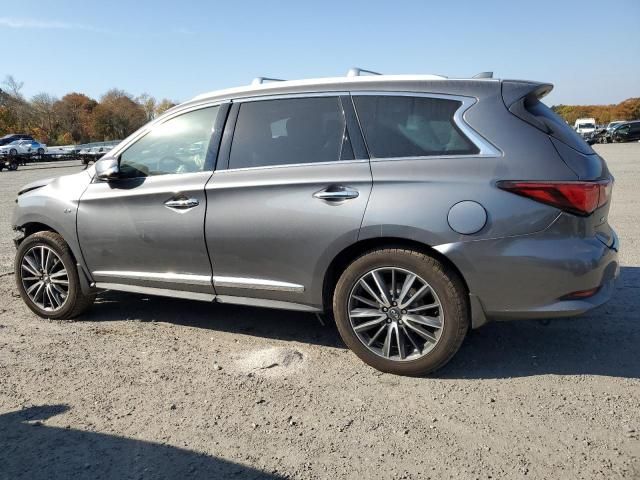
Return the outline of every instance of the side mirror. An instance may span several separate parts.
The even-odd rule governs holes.
[[[108,181],[113,179],[118,178],[120,170],[118,158],[110,157],[104,157],[95,163],[96,174],[98,179]]]

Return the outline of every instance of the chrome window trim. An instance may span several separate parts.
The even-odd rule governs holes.
[[[187,274],[181,274],[169,272],[162,273],[158,272],[123,271],[93,271],[92,274],[94,276],[136,280],[164,282],[191,285],[211,285],[211,276]]]
[[[504,153],[477,132],[465,121],[464,116],[468,109],[479,101],[476,97],[472,97],[457,95],[404,91],[354,91],[349,92],[351,96],[388,96],[411,97],[432,98],[459,101],[461,105],[454,114],[453,119],[456,125],[479,150],[478,154],[454,155],[445,155],[400,157],[387,157],[379,158],[371,157],[371,161],[383,161],[397,159],[421,159],[444,158],[500,157]],[[354,102],[354,108],[358,117],[358,112]],[[361,130],[364,137],[364,130],[360,124]]]
[[[245,289],[269,290],[273,291],[304,292],[305,288],[303,285],[273,280],[265,279],[219,276],[213,276],[214,287],[224,287]]]
[[[314,162],[290,164],[275,165],[265,166],[249,167],[235,168],[216,170],[214,174],[229,172],[265,170],[294,167],[302,167],[319,166],[340,165],[358,163],[366,163],[370,160],[364,159],[359,159],[357,160],[341,160],[322,162]]]

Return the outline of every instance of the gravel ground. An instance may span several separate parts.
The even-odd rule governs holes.
[[[342,345],[334,326],[322,326],[313,315],[113,293],[102,294],[95,307],[78,322],[45,321],[33,316],[18,298],[11,273],[13,253],[9,224],[15,194],[20,185],[35,179],[78,171],[81,166],[29,167],[0,175],[0,275],[0,354],[0,478],[390,478],[640,478],[640,247],[640,144],[597,146],[617,178],[610,220],[621,237],[622,282],[612,302],[582,318],[541,323],[525,321],[490,324],[470,334],[455,359],[434,377],[415,379],[382,374],[364,365]]]

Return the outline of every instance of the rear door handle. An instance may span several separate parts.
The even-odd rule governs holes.
[[[327,188],[317,192],[313,194],[313,197],[319,199],[329,201],[339,201],[357,198],[359,195],[359,191],[349,187],[341,186],[331,186]]]
[[[182,198],[178,199],[170,199],[163,204],[169,208],[178,209],[187,209],[195,207],[199,205],[199,201],[194,198]]]

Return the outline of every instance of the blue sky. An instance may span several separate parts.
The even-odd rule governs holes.
[[[0,68],[0,77],[11,74],[25,83],[23,92],[28,96],[44,91],[58,96],[76,90],[97,98],[107,90],[116,86],[136,95],[144,92],[181,101],[206,91],[249,83],[255,75],[294,79],[342,75],[353,65],[389,73],[435,73],[450,76],[468,76],[490,69],[500,78],[522,78],[548,81],[556,85],[546,103],[615,103],[640,94],[640,0],[585,1],[537,0],[529,2],[481,0],[471,1],[316,1],[146,1],[70,1],[0,0],[0,44],[4,53]]]

